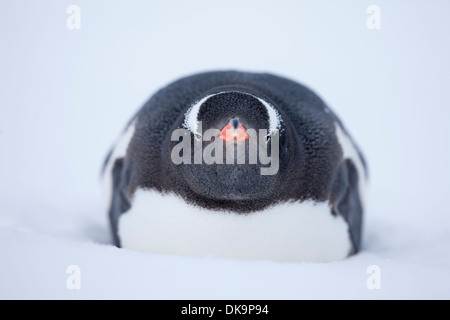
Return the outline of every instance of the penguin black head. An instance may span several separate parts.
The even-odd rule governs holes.
[[[211,207],[247,209],[250,204],[255,205],[254,201],[268,199],[282,188],[280,177],[283,173],[284,164],[288,161],[288,152],[280,152],[280,145],[286,146],[286,137],[282,132],[283,121],[281,115],[272,102],[247,89],[227,87],[221,87],[210,91],[194,101],[189,108],[178,121],[178,125],[187,130],[182,139],[190,139],[188,150],[188,158],[176,145],[180,143],[177,138],[170,144],[171,152],[171,157],[178,157],[180,151],[185,157],[182,163],[173,159],[169,170],[170,174],[177,177],[177,184],[184,186],[178,189],[189,198],[193,198]]]

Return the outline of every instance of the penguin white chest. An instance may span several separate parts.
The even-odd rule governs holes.
[[[212,256],[221,258],[264,259],[283,261],[326,262],[344,259],[350,254],[352,247],[347,224],[341,216],[333,216],[327,203],[300,202],[286,203],[271,207],[263,211],[247,214],[241,214],[208,210],[188,204],[176,195],[163,195],[155,191],[139,189],[134,194],[131,209],[120,216],[119,224],[119,235],[122,247],[148,253],[178,254],[192,256]]]

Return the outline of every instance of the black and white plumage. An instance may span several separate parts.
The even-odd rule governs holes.
[[[176,81],[155,93],[131,120],[106,159],[103,171],[103,182],[115,245],[144,252],[169,253],[199,256],[211,255],[228,258],[269,259],[285,261],[327,261],[338,260],[358,251],[360,247],[366,165],[361,153],[337,117],[314,92],[298,83],[275,75],[228,71],[196,74]],[[172,149],[178,142],[170,140],[173,131],[180,128],[186,128],[193,142],[209,128],[222,128],[230,123],[237,127],[238,123],[231,119],[237,119],[246,128],[267,129],[269,133],[279,131],[279,168],[274,175],[261,175],[260,170],[264,164],[176,164],[170,158]],[[201,133],[197,125],[200,120],[202,124]],[[271,144],[271,138],[263,143]],[[203,149],[209,143],[203,142]]]

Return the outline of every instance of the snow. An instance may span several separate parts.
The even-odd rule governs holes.
[[[423,1],[379,1],[382,30],[368,30],[366,24],[368,3],[321,1],[287,2],[283,5],[267,1],[213,3],[202,1],[188,4],[179,0],[167,2],[136,1],[132,4],[104,1],[87,2],[65,1],[40,3],[34,2],[5,4],[0,12],[0,88],[0,299],[56,298],[61,299],[106,298],[196,299],[348,299],[415,299],[450,299],[450,215],[447,198],[450,188],[449,112],[448,84],[450,45],[447,34],[450,23],[447,16],[450,4],[442,2],[430,7]],[[141,104],[157,89],[180,76],[206,70],[229,68],[277,73],[303,82],[318,92],[341,118],[367,157],[369,170],[363,251],[347,260],[329,263],[283,263],[261,260],[230,260],[211,257],[199,258],[172,255],[144,254],[112,246],[100,188],[100,167],[109,147]],[[81,30],[70,30],[66,28],[67,6],[80,5]],[[67,268],[74,265],[79,267],[81,289],[69,289]],[[366,272],[378,265],[380,272],[380,289],[369,289],[372,275]]]
[[[114,247],[84,239],[76,240],[10,228],[2,228],[0,234],[1,246],[2,263],[0,280],[2,284],[0,298],[89,299],[234,299],[342,299],[449,298],[448,287],[450,279],[448,269],[449,259],[442,259],[442,255],[448,248],[448,234],[438,233],[434,240],[409,242],[411,233],[423,231],[419,229],[411,230],[391,241],[377,241],[361,253],[345,261],[324,264],[304,263],[279,263],[268,261],[246,261],[185,257],[170,255],[144,254]],[[78,265],[81,271],[81,290],[69,290],[66,286],[66,268],[71,265]],[[366,285],[369,275],[365,272],[370,265],[378,265],[381,271],[381,289],[369,290]],[[387,225],[376,225],[375,230],[384,231]],[[429,246],[445,240],[430,251]]]

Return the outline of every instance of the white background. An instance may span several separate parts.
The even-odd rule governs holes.
[[[448,204],[450,181],[449,122],[450,44],[450,3],[445,1],[237,1],[72,1],[10,1],[0,7],[0,298],[450,298],[450,212]],[[229,69],[275,73],[299,81],[315,90],[339,115],[366,155],[370,173],[364,252],[343,262],[324,264],[285,264],[263,261],[230,261],[141,254],[109,247],[110,236],[99,188],[99,172],[105,154],[130,117],[159,88],[184,75],[216,69]],[[66,289],[66,267],[73,263],[82,269],[82,290]],[[368,291],[366,268],[374,263],[382,269],[382,289]],[[368,30],[366,9],[371,3],[381,7],[381,30]],[[81,30],[68,30],[66,8],[73,3],[81,8]]]

